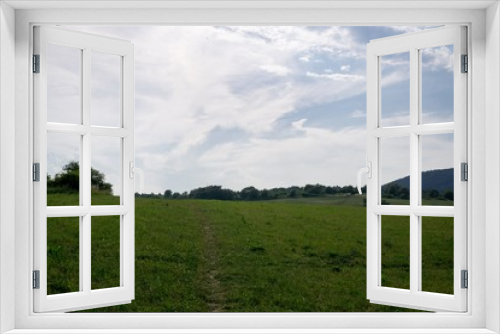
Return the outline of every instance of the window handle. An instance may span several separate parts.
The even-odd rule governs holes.
[[[134,166],[134,162],[132,160],[129,164],[129,177],[132,179],[134,179],[135,173],[139,173],[138,174],[140,177],[139,193],[142,193],[144,188],[144,182],[145,176],[144,172],[141,169]]]
[[[361,185],[361,178],[363,173],[367,173],[367,178],[371,178],[372,175],[371,170],[371,162],[367,160],[366,167],[360,169],[357,173],[357,187],[359,194],[362,194]]]

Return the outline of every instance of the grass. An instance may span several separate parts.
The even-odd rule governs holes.
[[[96,309],[89,312],[347,312],[400,312],[406,309],[371,304],[366,298],[366,214],[362,196],[353,195],[340,197],[253,202],[193,200],[136,199],[136,299],[130,304]],[[451,293],[453,281],[453,230],[449,218],[425,218],[423,228],[423,286],[426,291]],[[78,291],[78,278],[68,274],[77,269],[78,231],[68,220],[73,218],[56,218],[63,229],[50,228],[48,237],[49,291]],[[94,217],[92,221],[92,288],[116,286],[120,279],[116,275],[119,241],[116,225],[117,217]],[[383,286],[408,287],[408,269],[409,241],[408,217],[383,217]],[[60,246],[69,248],[70,252],[59,251],[55,257],[50,250]],[[57,202],[56,195],[49,195],[49,203]],[[104,202],[116,200],[103,198]]]

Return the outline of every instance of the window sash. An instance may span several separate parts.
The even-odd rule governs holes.
[[[456,26],[431,29],[420,32],[395,36],[371,41],[367,47],[367,155],[372,167],[372,178],[367,180],[367,297],[375,303],[426,310],[437,310],[465,312],[467,308],[467,289],[461,289],[460,271],[467,269],[467,182],[461,182],[460,173],[460,164],[467,161],[467,98],[467,76],[460,71],[461,61],[460,55],[467,53],[465,40],[466,32],[465,27]],[[454,45],[454,122],[419,125],[421,101],[420,64],[419,50],[442,45]],[[421,219],[426,216],[454,217],[454,295],[449,295],[420,291],[421,283]],[[419,136],[424,135],[454,133],[454,207],[425,206],[421,205],[421,146]],[[410,59],[410,125],[400,127],[381,127],[381,105],[380,101],[381,81],[381,56],[409,51]],[[410,290],[383,287],[381,281],[382,262],[381,241],[381,218],[384,214],[410,216]],[[410,139],[410,205],[395,206],[381,205],[380,138],[404,136]]]
[[[43,27],[34,27],[34,53],[40,55],[40,73],[34,74],[34,109],[35,113],[34,140],[34,161],[40,163],[40,181],[34,184],[34,270],[40,270],[40,288],[33,290],[35,312],[71,311],[116,304],[128,303],[134,296],[134,180],[129,177],[128,167],[134,156],[133,46],[131,42],[63,29]],[[49,43],[82,50],[81,74],[81,125],[52,123],[47,123],[47,82],[46,47]],[[47,221],[48,217],[79,217],[79,243],[80,253],[79,276],[80,288],[78,292],[47,295]],[[80,136],[80,206],[55,206],[47,207],[47,149],[46,136],[50,133],[74,134]],[[90,77],[91,55],[93,51],[116,55],[121,57],[121,126],[117,128],[108,128],[90,125]],[[106,289],[91,290],[91,216],[107,216],[120,215],[120,286]],[[120,162],[122,171],[120,181],[122,190],[121,205],[91,206],[91,136],[119,137],[121,142]]]

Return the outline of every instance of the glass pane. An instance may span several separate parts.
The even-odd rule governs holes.
[[[82,50],[73,48],[47,44],[47,122],[81,124],[81,58]]]
[[[381,127],[410,125],[410,87],[409,72],[410,68],[409,57],[409,52],[389,55],[380,57],[381,75]]]
[[[437,205],[441,206],[446,205],[453,206],[454,191],[453,144],[454,134],[439,134],[437,135],[428,135],[419,137],[421,141],[422,163],[422,205]]]
[[[410,220],[408,216],[381,216],[381,241],[382,257],[381,261],[382,267],[382,286],[405,289],[410,289]]]
[[[450,294],[454,292],[453,286],[454,280],[454,255],[453,251],[454,243],[454,219],[449,217],[422,217],[422,287],[422,291]]]
[[[80,205],[79,193],[80,185],[80,148],[81,136],[73,134],[47,133],[47,206],[76,206]]]
[[[423,49],[421,51],[421,101],[422,123],[454,122],[454,98],[453,45]]]
[[[91,205],[120,205],[121,183],[121,174],[122,170],[121,157],[121,138],[115,137],[92,136],[91,142],[92,150],[91,190],[92,188],[91,201]]]
[[[121,56],[102,53],[93,51],[91,57],[91,124],[99,126],[117,127],[121,127]]]
[[[381,187],[382,205],[409,205],[410,191],[410,155],[410,146],[409,137],[388,137],[380,139],[380,153]]]
[[[65,217],[61,218],[47,218],[47,295],[80,291],[79,282],[79,266],[80,244],[79,240],[80,234],[80,217]]]
[[[91,288],[96,289],[115,287],[120,287],[120,216],[92,216],[91,221]]]

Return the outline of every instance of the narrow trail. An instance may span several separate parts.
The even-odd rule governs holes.
[[[199,207],[195,206],[194,210],[200,220],[203,233],[203,258],[204,262],[203,269],[203,274],[208,295],[207,296],[208,304],[210,312],[223,312],[226,299],[225,292],[221,285],[220,281],[217,277],[220,272],[218,266],[218,254],[216,238],[211,223],[204,212]]]

